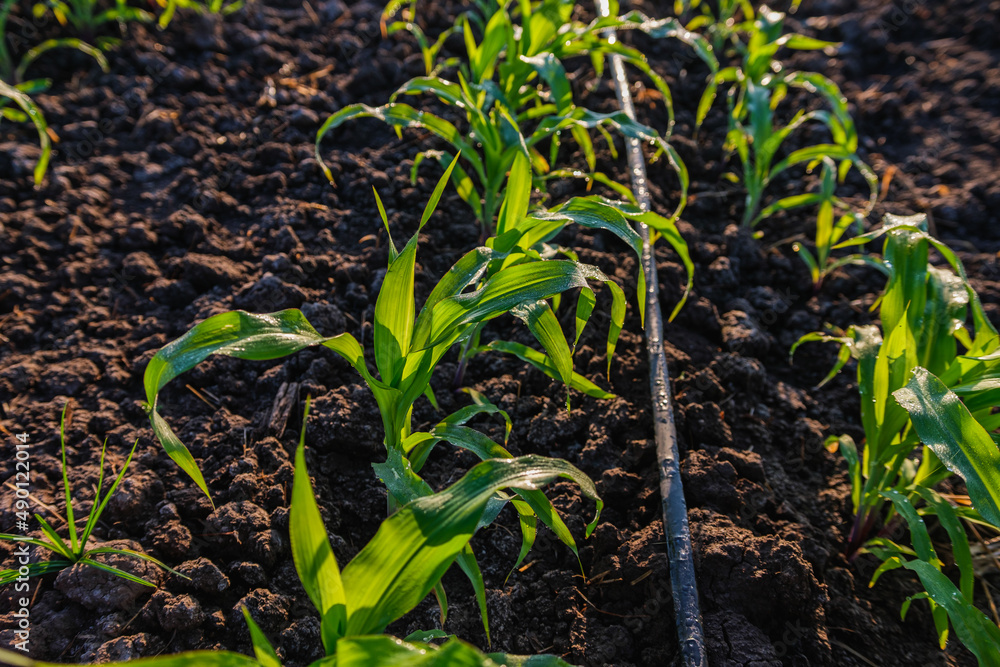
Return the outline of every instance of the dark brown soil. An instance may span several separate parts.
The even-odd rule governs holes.
[[[348,331],[370,343],[372,311],[387,253],[370,186],[382,194],[397,239],[411,233],[438,174],[409,183],[411,160],[428,138],[408,132],[401,141],[373,120],[336,131],[323,146],[338,185],[331,189],[312,158],[312,137],[325,116],[351,102],[379,103],[422,66],[411,42],[378,36],[378,2],[261,2],[224,21],[182,16],[162,34],[132,25],[107,75],[95,70],[70,78],[52,61],[53,90],[38,98],[61,141],[46,186],[34,192],[27,181],[35,151],[27,128],[6,126],[0,158],[0,421],[6,436],[0,478],[14,476],[13,433],[29,434],[34,509],[53,520],[46,506],[61,506],[57,416],[67,400],[74,406],[67,434],[71,481],[80,500],[93,498],[102,440],[117,471],[137,438],[137,456],[95,534],[101,540],[131,540],[192,578],[161,577],[158,590],[130,588],[75,570],[45,577],[31,588],[32,656],[69,662],[91,662],[202,648],[250,649],[239,606],[246,604],[291,666],[320,656],[319,623],[296,578],[286,535],[291,461],[305,395],[315,399],[308,431],[309,460],[336,555],[343,565],[369,540],[385,511],[385,492],[369,467],[384,458],[377,407],[358,376],[339,359],[314,349],[271,363],[211,359],[164,390],[165,414],[202,464],[216,503],[215,510],[156,444],[141,406],[143,369],[156,350],[201,319],[235,307],[264,312],[299,306],[324,334]],[[814,388],[833,360],[833,349],[807,345],[790,366],[787,349],[803,332],[866,321],[881,280],[872,272],[837,273],[817,295],[786,237],[810,232],[807,214],[770,220],[759,243],[738,226],[742,195],[722,180],[724,119],[714,113],[695,144],[692,124],[704,71],[678,44],[644,44],[673,87],[678,109],[676,142],[692,173],[692,200],[681,227],[697,264],[696,287],[688,304],[666,331],[705,626],[712,665],[974,665],[974,659],[953,640],[942,653],[922,602],[901,623],[898,605],[918,588],[905,574],[890,573],[870,590],[871,561],[847,562],[842,554],[850,518],[849,486],[842,461],[822,448],[826,434],[861,434],[850,371],[820,391]],[[519,548],[516,517],[506,513],[473,541],[489,590],[493,649],[520,653],[553,652],[582,665],[663,665],[677,662],[641,328],[631,311],[611,374],[612,402],[574,396],[572,413],[564,411],[565,390],[514,360],[487,355],[473,360],[466,380],[512,414],[511,452],[564,457],[592,476],[608,506],[593,537],[580,543],[584,577],[569,551],[545,533],[525,565],[504,582]],[[838,55],[797,54],[790,62],[837,79],[853,105],[866,157],[887,184],[882,211],[930,213],[938,235],[959,249],[991,316],[999,319],[1000,186],[994,178],[1000,144],[1000,2],[885,3],[830,0],[805,6],[792,26],[845,44]],[[480,232],[463,203],[449,193],[421,238],[419,299]],[[561,239],[634,291],[637,261],[610,236],[578,233]],[[450,572],[448,632],[486,646],[470,587]],[[548,489],[578,536],[594,508],[567,483]],[[442,446],[428,464],[435,485],[451,483],[475,461]],[[577,352],[577,369],[607,387],[599,325]],[[662,248],[657,254],[665,309],[678,302],[683,275],[677,256]],[[438,608],[429,600],[389,630],[399,634],[438,626]],[[669,211],[676,202],[676,181],[658,164],[650,172],[657,208]],[[443,365],[435,388],[445,413],[468,399],[449,390],[453,358]],[[501,319],[486,334],[530,342],[525,328]],[[0,530],[14,530],[13,490],[0,494]],[[583,98],[593,108],[611,109],[614,94],[604,83]],[[3,646],[13,638],[12,591],[1,602]],[[429,23],[442,26],[453,8],[425,3]],[[431,424],[440,416],[421,402],[414,421]],[[663,112],[642,104],[644,121],[662,126]],[[290,414],[271,414],[279,395],[293,398]],[[665,16],[671,3],[635,7]],[[626,179],[605,151],[602,166]],[[485,421],[477,426],[500,438],[500,426]],[[556,188],[558,197],[579,192],[573,184]],[[790,177],[773,191],[804,186]]]

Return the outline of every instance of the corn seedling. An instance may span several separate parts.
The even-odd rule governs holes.
[[[674,148],[653,130],[635,122],[622,113],[599,114],[575,105],[563,59],[589,53],[600,68],[605,53],[616,52],[651,78],[669,106],[669,88],[636,50],[602,38],[601,31],[613,24],[608,20],[584,24],[570,21],[573,4],[558,0],[545,0],[537,6],[525,1],[518,4],[521,23],[515,23],[506,6],[497,7],[487,20],[478,44],[467,16],[463,16],[456,25],[465,38],[466,53],[452,81],[437,73],[449,62],[436,63],[436,46],[424,54],[428,75],[411,80],[398,89],[385,106],[349,105],[329,118],[319,130],[316,142],[316,158],[332,183],[332,176],[319,151],[324,136],[350,119],[374,117],[401,131],[406,128],[423,128],[448,144],[449,150],[424,151],[415,158],[412,178],[425,158],[432,158],[447,166],[458,153],[470,171],[460,165],[451,175],[458,194],[473,210],[483,229],[492,231],[503,197],[507,175],[517,160],[528,159],[535,186],[544,188],[546,178],[572,175],[602,182],[628,199],[630,192],[596,170],[596,157],[589,132],[594,129],[603,134],[614,152],[610,131],[650,144],[658,153],[664,153],[679,176],[683,196],[674,217],[678,216],[686,200],[688,174]],[[563,133],[569,133],[582,149],[589,172],[550,171]],[[468,128],[464,132],[449,120],[399,101],[400,97],[427,94],[463,115]],[[390,16],[403,4],[395,1],[387,7],[385,16]],[[391,23],[392,30],[403,29],[410,21]],[[548,142],[548,159],[542,152]]]
[[[48,133],[48,127],[43,114],[38,106],[31,98],[26,90],[31,90],[26,85],[12,86],[0,79],[0,118],[18,122],[32,122],[37,130],[41,150],[41,154],[33,170],[33,178],[36,185],[40,185],[44,179],[51,156],[51,140]],[[10,103],[16,104],[20,109],[11,108]]]
[[[889,278],[879,302],[882,331],[875,325],[852,327],[842,338],[813,333],[800,340],[834,340],[842,344],[838,361],[827,380],[852,357],[856,359],[865,442],[861,454],[850,436],[831,437],[829,446],[840,451],[848,463],[855,517],[846,550],[851,558],[866,551],[884,560],[872,583],[886,570],[903,567],[918,573],[932,609],[940,645],[947,641],[949,617],[961,640],[987,664],[995,664],[996,649],[994,632],[985,630],[971,604],[970,563],[966,563],[967,539],[952,515],[958,511],[945,503],[932,490],[955,469],[963,475],[988,520],[999,518],[990,504],[994,492],[976,479],[995,483],[996,469],[982,463],[998,457],[988,434],[1000,428],[1000,417],[992,413],[1000,395],[1000,337],[987,318],[958,258],[949,248],[926,234],[926,218],[887,216],[882,228],[847,241],[840,246],[858,245],[884,235],[884,262]],[[919,516],[935,515],[948,532],[963,579],[959,594],[952,596]],[[909,526],[914,547],[898,545],[876,531],[880,524],[887,526],[901,517]],[[934,267],[927,262],[932,247],[946,260],[951,270]],[[965,327],[971,309],[972,334]],[[982,520],[978,515],[965,513],[964,517]],[[967,350],[958,355],[959,343]],[[983,653],[990,641],[994,647]]]
[[[885,235],[883,255],[889,278],[879,302],[882,330],[875,325],[853,327],[839,338],[820,333],[805,335],[793,348],[806,341],[827,340],[841,343],[838,361],[827,380],[853,357],[858,361],[858,377],[865,442],[863,459],[859,457],[852,440],[842,437],[837,444],[849,464],[853,486],[852,496],[857,514],[848,549],[852,556],[872,534],[886,500],[880,494],[887,489],[905,489],[913,484],[930,488],[948,474],[932,451],[924,447],[920,468],[915,468],[910,457],[919,443],[912,431],[908,414],[891,395],[905,385],[913,368],[922,367],[954,384],[974,382],[989,370],[988,362],[972,361],[968,358],[988,355],[1000,345],[995,329],[989,322],[974,291],[969,286],[960,262],[951,250],[927,234],[924,216],[900,217],[888,215],[881,229],[842,243],[841,247],[860,244]],[[929,247],[934,247],[950,264],[952,271],[928,265]],[[964,325],[971,303],[975,337],[970,337]],[[957,355],[958,342],[968,349],[968,355]]]
[[[18,60],[14,58],[7,42],[6,25],[15,0],[1,0],[0,5],[0,118],[19,123],[32,122],[38,134],[41,153],[33,171],[35,185],[41,185],[51,157],[51,140],[48,127],[42,112],[31,96],[47,90],[51,83],[48,79],[25,80],[26,69],[39,57],[53,49],[66,48],[74,49],[93,57],[105,72],[109,70],[108,63],[100,50],[76,38],[49,39],[31,48]]]
[[[134,444],[122,468],[105,496],[101,499],[104,477],[104,461],[107,442],[102,446],[98,482],[93,502],[82,532],[78,533],[72,501],[72,491],[67,472],[65,436],[65,424],[68,403],[62,414],[60,424],[60,440],[62,461],[62,473],[66,514],[64,518],[69,535],[68,541],[62,538],[45,518],[36,513],[35,517],[43,534],[43,538],[28,538],[22,535],[0,533],[0,540],[29,544],[49,551],[56,555],[56,559],[26,564],[27,576],[37,576],[59,571],[78,563],[104,571],[129,581],[151,587],[156,585],[141,578],[97,560],[96,556],[103,554],[114,554],[125,555],[148,561],[170,572],[174,571],[153,557],[126,548],[96,547],[87,549],[93,531],[109,500],[124,477],[138,442]],[[23,570],[15,569],[0,570],[0,585],[12,583],[23,575]],[[21,502],[27,507],[26,500],[17,502],[18,516],[27,519],[27,512],[21,509]]]
[[[157,0],[164,8],[158,20],[158,24],[162,28],[166,27],[170,22],[178,9],[190,10],[202,14],[228,16],[242,9],[246,5],[245,0],[208,0],[204,2],[200,0]]]
[[[697,11],[698,15],[690,19],[685,27],[691,31],[701,31],[708,36],[715,51],[721,51],[727,41],[731,40],[746,21],[753,21],[755,14],[752,4],[749,0],[720,0],[716,3],[701,2],[703,0],[674,0],[674,13],[680,16],[688,12]],[[795,12],[801,4],[801,0],[792,0],[790,11]]]
[[[855,264],[867,264],[885,272],[885,267],[880,261],[865,254],[853,254],[837,258],[831,257],[831,251],[841,240],[846,232],[852,228],[862,234],[865,216],[853,210],[852,206],[835,195],[836,183],[836,165],[830,157],[823,157],[819,191],[789,197],[763,210],[760,215],[763,220],[776,211],[812,205],[818,206],[815,240],[815,253],[802,243],[793,243],[793,249],[807,265],[813,284],[818,287],[834,270],[843,266]]]
[[[860,217],[866,217],[874,205],[877,194],[877,180],[873,172],[858,156],[858,136],[847,106],[847,100],[833,81],[818,73],[787,71],[775,55],[782,48],[813,50],[831,47],[835,44],[796,34],[782,34],[785,15],[762,6],[755,16],[749,8],[744,8],[745,20],[726,33],[740,58],[739,65],[721,67],[717,52],[705,39],[692,34],[683,39],[697,45],[696,52],[711,69],[707,87],[699,103],[696,120],[698,127],[702,124],[721,86],[731,85],[727,96],[729,125],[725,148],[738,156],[742,169],[742,181],[747,191],[742,224],[753,227],[770,214],[810,204],[810,199],[795,195],[783,198],[761,210],[765,190],[777,176],[794,166],[804,164],[809,171],[828,160],[837,162],[836,179],[842,183],[853,166],[869,184],[869,201]],[[776,123],[775,110],[790,91],[797,89],[818,95],[829,108],[809,111],[800,110],[783,126]],[[815,120],[828,128],[833,142],[813,145],[795,150],[783,158],[779,158],[780,150],[787,138],[801,126]]]
[[[116,0],[109,6],[105,6],[98,0],[47,0],[34,4],[33,12],[37,18],[50,12],[61,25],[70,25],[79,33],[88,38],[94,37],[101,28],[110,23],[121,25],[133,21],[149,23],[153,21],[153,15],[146,10],[127,4],[127,0]],[[105,38],[98,40],[98,44],[105,49],[118,42],[113,39]]]
[[[324,339],[296,309],[261,315],[238,311],[214,315],[159,351],[147,366],[144,379],[151,423],[165,450],[207,495],[209,490],[193,457],[159,413],[158,394],[165,384],[214,353],[246,359],[277,359],[314,345],[324,345],[348,361],[364,380],[376,399],[383,422],[387,461],[376,468],[390,491],[390,509],[433,491],[416,475],[431,444],[425,434],[412,432],[411,417],[414,403],[423,395],[434,401],[429,382],[437,365],[451,348],[478,332],[483,323],[510,312],[523,320],[544,349],[520,356],[572,388],[597,397],[611,396],[572,369],[571,349],[547,300],[571,289],[581,289],[576,321],[578,333],[586,324],[595,303],[590,281],[605,283],[612,297],[611,324],[606,344],[610,361],[624,320],[625,301],[622,289],[596,268],[571,260],[543,259],[518,244],[532,245],[563,226],[572,214],[592,226],[606,228],[620,234],[634,233],[615,208],[567,210],[520,231],[511,228],[501,244],[474,249],[461,258],[435,286],[418,315],[414,303],[415,261],[419,231],[429,219],[450,177],[450,168],[440,180],[424,212],[418,230],[400,252],[389,238],[390,262],[375,305],[373,343],[377,377],[369,371],[361,344],[347,332]],[[489,401],[480,400],[439,425],[428,437],[467,449],[484,458],[509,458],[504,448],[463,425],[472,416],[499,412]],[[513,504],[522,516],[523,542],[530,548],[538,516],[575,552],[575,544],[544,496],[524,493],[524,501]],[[475,587],[485,610],[485,590],[471,550],[460,562]],[[528,198],[525,192],[520,204],[511,200],[504,208],[517,220]],[[417,456],[417,465],[412,465],[410,456]]]

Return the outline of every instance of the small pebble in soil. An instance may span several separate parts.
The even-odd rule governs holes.
[[[745,355],[756,357],[762,356],[771,348],[771,338],[750,315],[743,311],[735,310],[725,313],[722,317],[722,337],[729,350]]]
[[[206,558],[201,557],[181,563],[174,569],[190,579],[184,579],[176,576],[172,578],[171,582],[181,586],[188,586],[204,592],[217,593],[225,591],[230,585],[229,579],[213,562]]]
[[[205,615],[199,602],[188,594],[174,595],[161,590],[153,594],[151,601],[156,610],[157,619],[165,631],[182,631],[198,627],[205,621]]]

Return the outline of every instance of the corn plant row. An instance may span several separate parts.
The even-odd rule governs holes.
[[[539,11],[522,18],[522,30],[515,31],[505,10],[487,20],[487,30],[505,38],[486,60],[472,38],[468,22],[463,23],[470,60],[457,84],[425,77],[404,86],[404,93],[428,90],[468,111],[474,130],[467,137],[443,119],[395,102],[376,110],[368,107],[346,108],[321,128],[319,138],[347,118],[367,113],[401,127],[421,126],[450,141],[454,151],[434,155],[447,165],[411,239],[400,249],[395,245],[378,193],[374,195],[389,241],[389,265],[375,303],[373,345],[375,372],[370,371],[360,343],[347,333],[324,339],[297,310],[261,315],[238,311],[211,317],[157,353],[147,368],[145,382],[151,422],[166,451],[207,495],[210,491],[192,455],[159,413],[158,393],[169,381],[214,353],[248,359],[274,359],[317,344],[329,348],[351,363],[373,393],[382,417],[387,460],[372,467],[388,489],[389,523],[407,509],[430,499],[446,513],[456,501],[445,491],[436,492],[419,474],[432,449],[442,441],[473,452],[487,465],[541,465],[528,457],[514,459],[504,447],[466,424],[478,414],[500,414],[509,423],[509,417],[482,396],[426,431],[414,431],[410,422],[414,403],[423,396],[436,405],[430,382],[437,365],[451,349],[461,345],[461,359],[489,350],[512,354],[572,388],[601,399],[613,396],[573,371],[572,353],[598,302],[591,284],[603,284],[611,302],[606,349],[609,372],[625,313],[625,297],[620,287],[595,268],[578,262],[575,252],[550,243],[570,223],[614,233],[639,255],[643,242],[629,223],[641,221],[656,229],[675,246],[691,274],[693,266],[675,224],[684,199],[671,219],[637,208],[629,191],[624,202],[594,196],[579,197],[548,209],[530,206],[533,186],[540,183],[538,143],[549,140],[551,157],[557,156],[560,133],[569,132],[593,159],[586,130],[610,128],[657,146],[679,173],[686,193],[686,174],[672,147],[661,137],[623,114],[595,114],[566,103],[556,107],[536,94],[512,103],[509,99],[536,77],[569,90],[565,75],[552,53],[539,53],[539,45],[551,44],[570,14]],[[447,186],[452,183],[491,236],[461,257],[432,290],[418,314],[414,301],[415,261],[419,236]],[[508,501],[519,515],[523,542],[515,569],[531,549],[539,519],[576,553],[574,538],[547,498],[536,488],[515,488],[512,496],[495,488],[485,493],[483,510],[472,528],[491,523]],[[488,638],[489,630],[484,581],[471,549],[464,543],[424,577],[428,583],[412,599],[407,609],[434,590],[444,614],[448,604],[439,577],[455,561],[472,583]],[[542,349],[505,341],[481,342],[483,324],[508,313],[523,321]],[[334,618],[323,640],[328,653],[340,654],[339,640],[364,632],[380,632],[386,626],[362,627]],[[554,312],[563,294],[577,291],[574,334],[566,337]],[[496,193],[497,201],[482,198],[459,163],[472,164],[484,193]],[[505,92],[488,79],[494,70],[515,84]],[[517,120],[537,122],[532,136],[525,140]],[[574,477],[588,495],[594,495],[591,481],[579,473]],[[326,623],[329,598],[313,598]],[[315,584],[312,570],[302,578],[307,589]],[[546,2],[542,9],[567,8],[567,3]],[[397,581],[396,587],[412,588],[409,577]],[[646,290],[641,275],[638,281],[640,297]],[[494,62],[507,53],[505,66]],[[477,467],[466,476],[479,476]]]
[[[951,629],[982,665],[1000,665],[1000,628],[973,604],[974,572],[968,537],[962,523],[984,525],[1000,531],[1000,454],[996,445],[1000,416],[993,411],[1000,402],[1000,337],[987,317],[957,255],[927,233],[926,216],[887,216],[881,228],[842,244],[860,244],[884,237],[882,259],[889,280],[878,302],[881,325],[853,326],[838,335],[817,332],[804,337],[796,345],[811,341],[830,341],[840,344],[838,362],[827,378],[831,379],[852,357],[856,362],[864,442],[861,448],[849,435],[831,436],[827,447],[842,454],[848,465],[855,518],[848,538],[847,557],[852,560],[867,552],[882,561],[871,579],[871,586],[887,571],[903,568],[916,573],[925,591],[903,602],[904,618],[913,600],[928,600],[940,646],[944,649]],[[945,564],[934,548],[925,521],[934,516],[948,537],[959,582],[957,586],[943,572]],[[952,474],[958,474],[966,483],[972,506],[954,505],[934,488]],[[929,251],[933,248],[945,260],[944,268],[929,264]],[[895,526],[908,528],[910,543],[893,538]]]
[[[904,618],[913,600],[925,599],[930,606],[940,646],[945,648],[950,628],[983,665],[1000,665],[1000,629],[973,605],[973,566],[963,522],[1000,529],[1000,458],[997,448],[999,419],[992,409],[1000,402],[1000,338],[986,316],[956,254],[926,233],[926,217],[886,217],[882,228],[844,240],[851,227],[858,230],[875,203],[877,178],[857,154],[858,138],[843,95],[832,81],[814,73],[787,72],[774,57],[779,47],[812,50],[834,45],[798,35],[781,33],[784,15],[762,5],[756,13],[746,0],[722,0],[715,9],[696,0],[677,7],[702,11],[685,26],[690,32],[704,27],[704,35],[679,32],[675,36],[690,44],[712,71],[697,112],[697,125],[704,121],[720,86],[729,85],[727,148],[738,155],[747,191],[743,222],[751,227],[776,212],[804,206],[818,206],[815,254],[798,242],[794,248],[806,263],[817,287],[834,268],[864,262],[887,274],[887,284],[878,302],[882,326],[856,326],[838,335],[816,332],[799,341],[831,340],[841,344],[838,362],[824,383],[855,358],[865,439],[861,450],[849,436],[830,437],[827,447],[842,454],[849,466],[855,519],[848,538],[847,554],[850,559],[869,552],[882,561],[871,580],[871,586],[888,570],[904,568],[916,574],[925,590],[902,603]],[[762,193],[778,174],[797,164],[821,168],[819,192],[790,195],[762,208]],[[819,95],[830,110],[798,111],[786,126],[775,127],[774,110],[792,88]],[[827,126],[833,142],[797,149],[775,163],[781,145],[795,129],[811,119]],[[949,538],[960,581],[958,587],[942,571],[945,565],[934,549],[924,520],[934,516]],[[853,167],[869,185],[869,203],[859,212],[835,195],[836,186]],[[933,488],[953,473],[964,478],[973,507],[955,506]],[[855,253],[833,260],[831,250],[858,247],[885,235],[882,256]],[[728,44],[740,63],[723,68],[715,57]],[[905,526],[911,543],[893,540],[894,528]],[[948,266],[940,269],[928,262],[933,247]]]

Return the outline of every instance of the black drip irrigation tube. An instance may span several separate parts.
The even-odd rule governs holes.
[[[663,319],[658,297],[659,285],[655,260],[648,227],[643,223],[637,223],[637,230],[643,242],[642,265],[646,281],[645,330],[650,370],[650,383],[664,524],[667,542],[677,635],[685,667],[707,667],[702,624],[687,513],[680,472],[680,461],[667,364],[663,344]],[[627,138],[628,160],[634,194],[641,209],[647,212],[651,207],[645,164],[639,139]],[[635,114],[626,73],[620,55],[610,55],[613,82],[622,111],[634,120]],[[598,13],[603,17],[610,16],[609,0],[597,0]],[[608,30],[606,34],[610,42],[616,39],[614,30]]]

